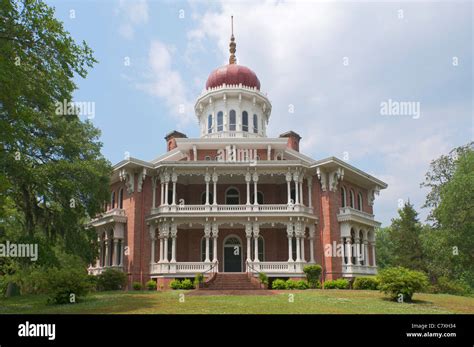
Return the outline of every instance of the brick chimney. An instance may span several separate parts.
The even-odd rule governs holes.
[[[289,131],[284,133],[279,136],[281,138],[286,138],[288,139],[287,143],[287,147],[294,150],[299,152],[299,145],[301,138],[301,136],[295,132],[293,131]]]
[[[179,138],[186,138],[188,137],[184,134],[175,130],[165,136],[165,138],[167,145],[167,151],[170,151],[177,147],[176,143],[176,139]]]

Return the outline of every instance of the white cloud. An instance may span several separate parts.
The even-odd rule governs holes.
[[[184,82],[179,72],[173,68],[172,64],[174,54],[176,54],[174,47],[166,45],[157,39],[151,42],[148,55],[148,63],[150,68],[149,79],[148,81],[136,83],[137,88],[141,89],[154,96],[158,97],[163,100],[168,108],[171,115],[175,115],[178,121],[177,126],[181,130],[186,124],[192,120],[193,109],[192,104],[187,95],[188,92]]]
[[[128,40],[133,39],[136,27],[147,23],[149,18],[148,13],[148,9],[149,11],[147,0],[120,0],[117,8],[115,14],[120,16],[121,23],[118,29],[120,35]]]

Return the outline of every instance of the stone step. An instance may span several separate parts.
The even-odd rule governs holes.
[[[258,290],[261,288],[256,284],[254,284],[246,274],[236,273],[219,273],[215,276],[214,280],[207,284],[206,289],[213,290]]]

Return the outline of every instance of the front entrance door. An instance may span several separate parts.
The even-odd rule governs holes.
[[[226,239],[224,246],[224,272],[242,272],[242,249],[240,240],[236,237],[231,236]]]

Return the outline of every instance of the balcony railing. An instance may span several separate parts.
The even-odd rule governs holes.
[[[107,223],[113,221],[115,222],[126,223],[127,219],[127,217],[124,209],[116,208],[109,210],[99,215],[95,218],[91,220],[91,225],[96,226]]]
[[[272,204],[271,204],[264,204],[260,205],[165,205],[151,209],[151,214],[166,213],[206,213],[214,212],[219,213],[234,213],[263,212],[267,213],[284,212],[294,212],[313,213],[313,208],[307,207],[303,205]]]
[[[91,275],[98,275],[102,273],[108,269],[112,269],[120,271],[123,271],[123,266],[121,265],[118,265],[114,266],[96,267],[89,267],[88,269],[88,273]]]
[[[356,222],[376,227],[380,225],[380,223],[374,220],[374,215],[369,213],[365,212],[349,207],[341,207],[337,216],[338,222]]]
[[[170,273],[175,274],[193,274],[200,273],[211,270],[213,263],[211,262],[171,262],[167,263],[154,263],[150,264],[150,271],[152,275],[159,274],[166,274]]]
[[[376,266],[364,265],[343,265],[343,274],[349,277],[353,276],[368,275],[376,275],[377,273],[377,268]]]

